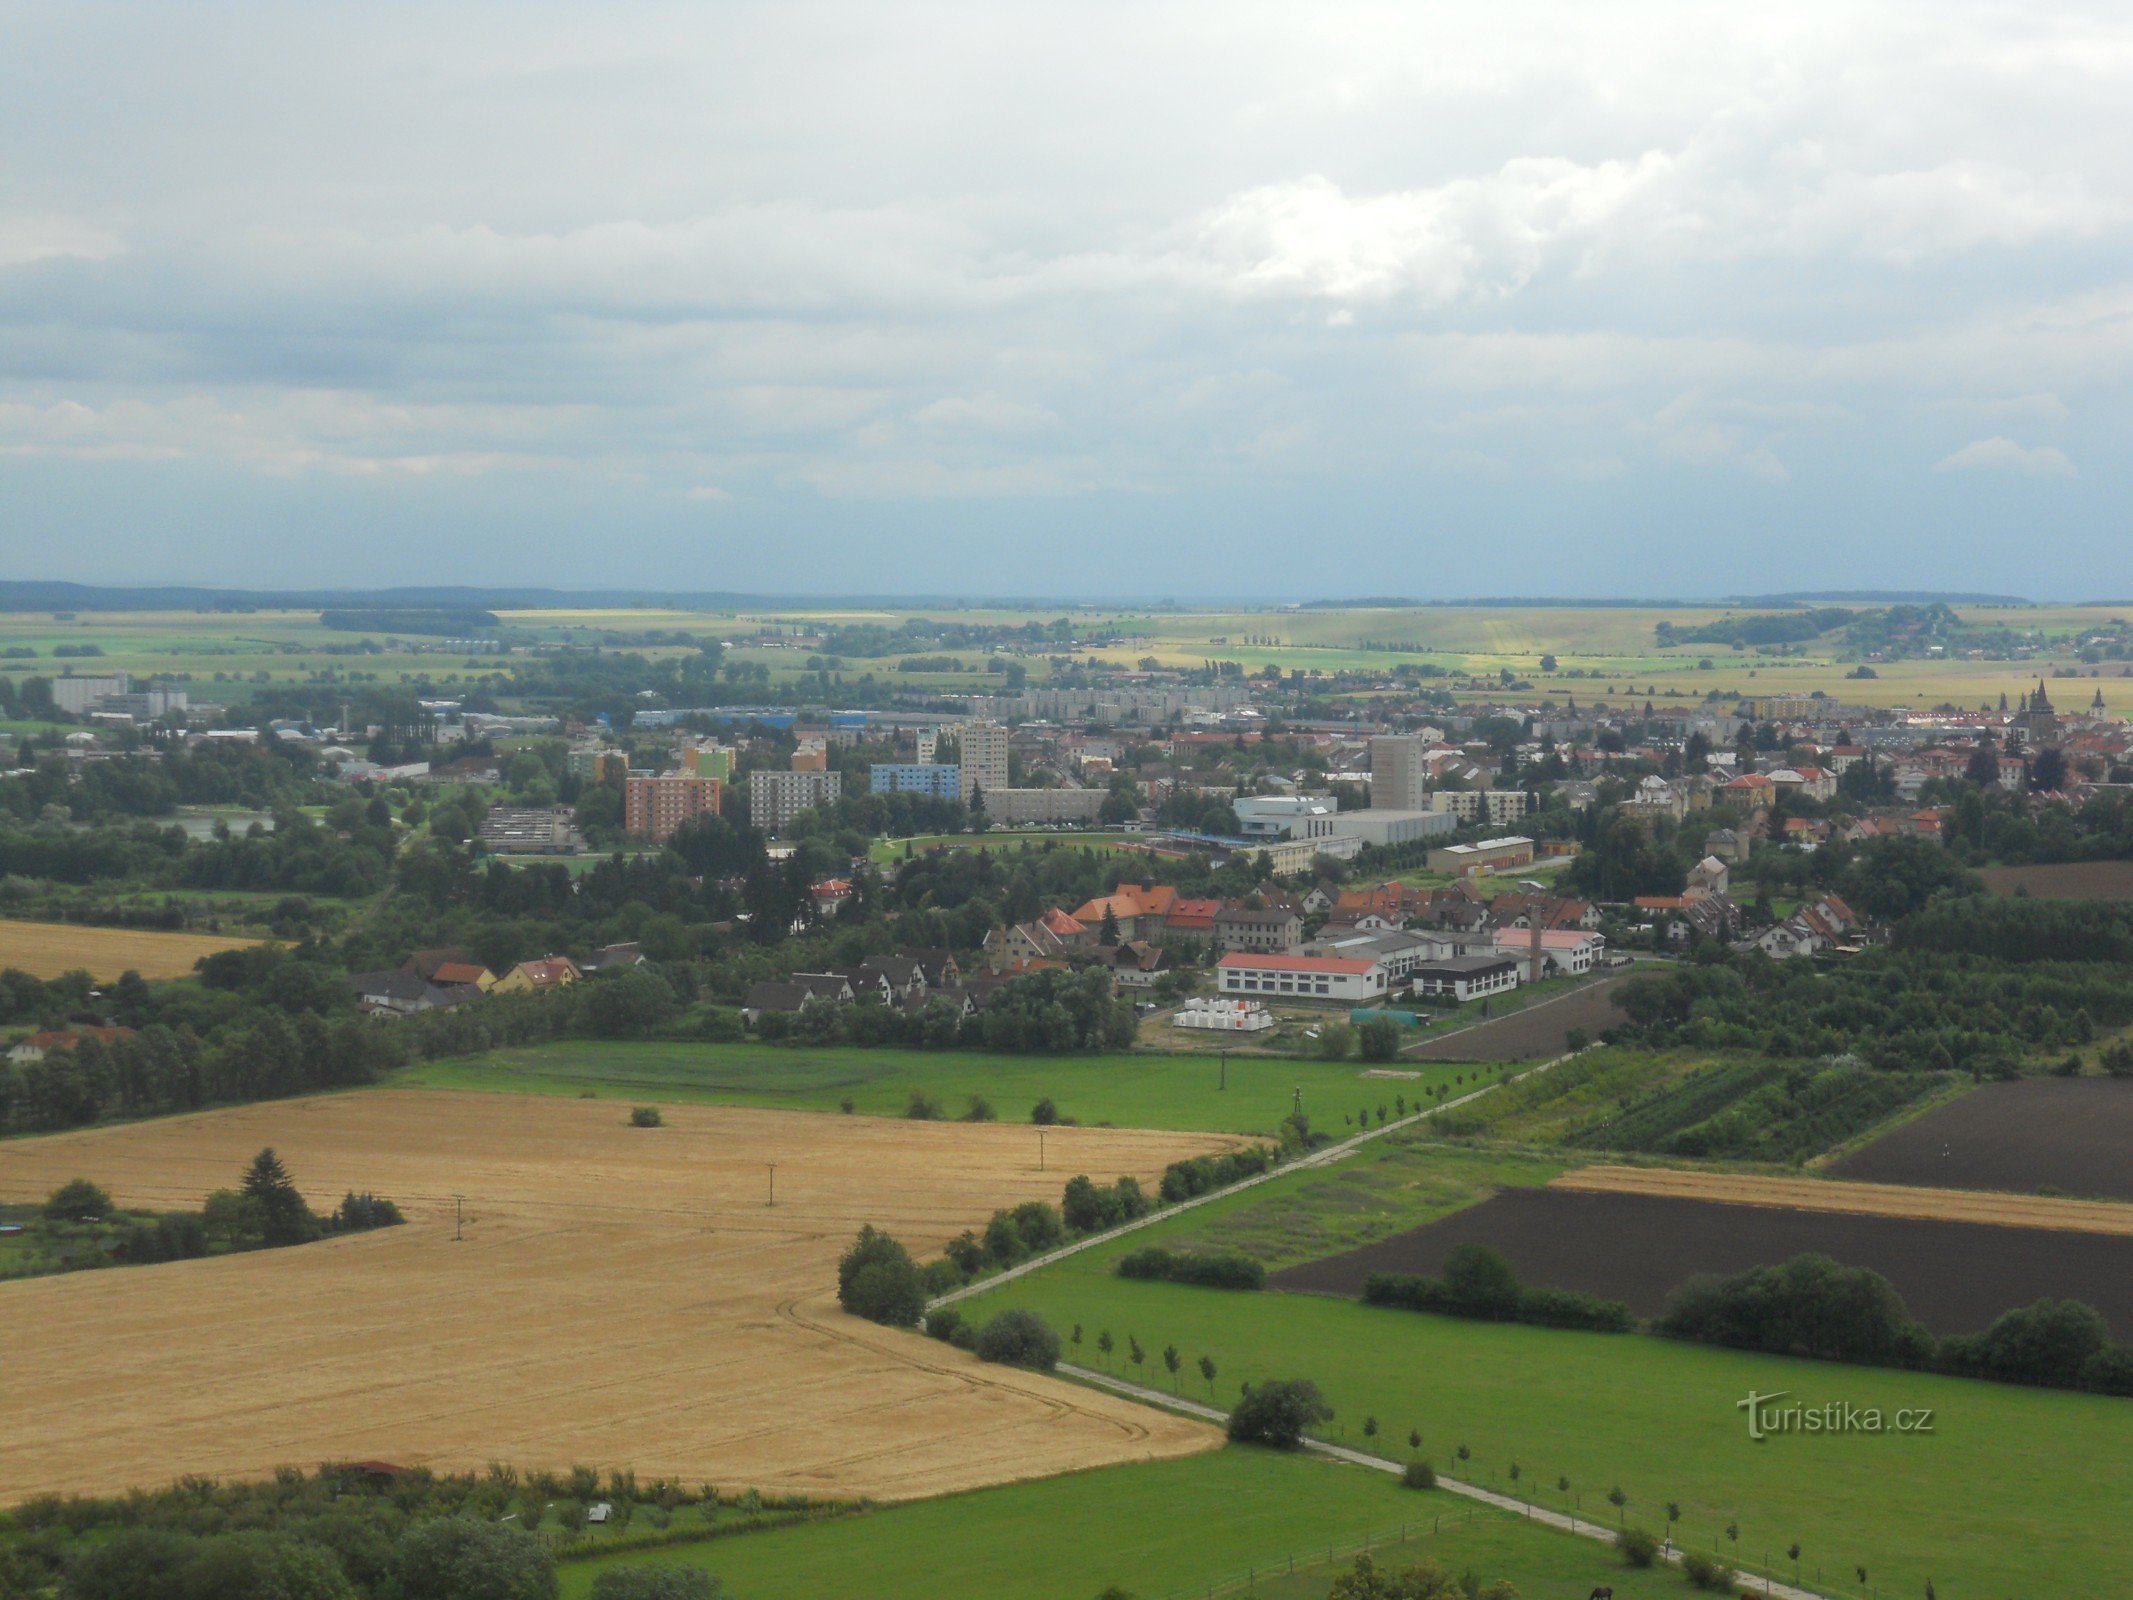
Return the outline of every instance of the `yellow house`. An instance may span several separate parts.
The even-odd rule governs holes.
[[[494,983],[491,992],[501,994],[550,990],[576,981],[582,974],[568,957],[551,956],[538,960],[519,963]]]

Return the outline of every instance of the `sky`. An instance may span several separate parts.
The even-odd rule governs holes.
[[[1352,595],[1710,595],[1817,589],[1967,589],[2081,600],[2133,593],[2133,9],[2120,4],[1304,4],[463,4],[0,4],[0,577],[257,585],[536,584],[756,591],[1299,600]]]

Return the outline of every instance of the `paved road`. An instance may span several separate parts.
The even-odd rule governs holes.
[[[1473,1484],[1439,1475],[1437,1488],[1519,1515],[1558,1530],[1613,1545],[1617,1529],[1551,1510]],[[1061,1362],[1059,1372],[1135,1400],[1222,1425],[1229,1415],[1215,1407],[1079,1366]],[[1396,1476],[1404,1472],[1404,1463],[1318,1440],[1306,1440],[1306,1448],[1316,1455]],[[1736,1582],[1779,1600],[1828,1600],[1822,1594],[1774,1580],[1741,1576]],[[1680,1552],[1668,1553],[1667,1561],[1680,1565]]]

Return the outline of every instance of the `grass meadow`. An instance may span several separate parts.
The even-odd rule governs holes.
[[[858,1516],[564,1567],[564,1600],[584,1600],[597,1573],[612,1564],[692,1565],[718,1574],[729,1593],[755,1600],[930,1600],[943,1595],[984,1596],[989,1600],[1090,1600],[1112,1583],[1145,1600],[1246,1592],[1275,1600],[1319,1600],[1356,1545],[1369,1541],[1381,1566],[1431,1558],[1451,1572],[1511,1578],[1523,1596],[1582,1595],[1610,1583],[1620,1600],[1681,1593],[1678,1575],[1630,1571],[1604,1546],[1483,1509],[1449,1495],[1407,1492],[1386,1476],[1305,1457],[1233,1447],[1206,1456],[1098,1470],[879,1509]]]
[[[1321,1297],[1215,1291],[1112,1277],[1113,1248],[1080,1255],[965,1304],[974,1319],[1015,1305],[1034,1309],[1062,1331],[1083,1328],[1078,1357],[1136,1380],[1170,1383],[1156,1352],[1173,1343],[1182,1354],[1187,1391],[1210,1398],[1195,1369],[1203,1353],[1218,1365],[1211,1398],[1232,1405],[1242,1382],[1303,1375],[1319,1382],[1338,1412],[1326,1435],[1360,1444],[1368,1417],[1378,1419],[1381,1447],[1417,1431],[1439,1467],[1507,1490],[1513,1465],[1542,1503],[1604,1516],[1619,1485],[1632,1521],[1659,1528],[1668,1501],[1683,1508],[1677,1541],[1726,1548],[1746,1563],[1801,1544],[1806,1578],[1820,1567],[1831,1583],[1863,1566],[1879,1594],[1919,1595],[1930,1578],[1942,1600],[2025,1594],[2104,1595],[2133,1558],[2133,1528],[2120,1513],[2133,1446],[2133,1402],[1725,1351],[1635,1335],[1588,1334],[1432,1317]],[[1787,1394],[1808,1405],[1933,1409],[1931,1434],[1794,1434],[1752,1442],[1737,1402],[1752,1391]],[[1124,1365],[1129,1335],[1149,1354],[1142,1369]],[[1095,1339],[1108,1329],[1120,1352],[1099,1358]]]
[[[880,1048],[572,1041],[489,1053],[412,1067],[401,1081],[439,1088],[710,1103],[837,1113],[848,1099],[857,1115],[903,1117],[914,1093],[931,1095],[948,1118],[963,1116],[973,1095],[984,1097],[1002,1122],[1027,1122],[1038,1099],[1050,1097],[1061,1114],[1091,1124],[1201,1132],[1272,1134],[1300,1096],[1315,1125],[1338,1136],[1353,1129],[1342,1121],[1381,1104],[1393,1113],[1398,1095],[1412,1101],[1440,1083],[1463,1087],[1476,1078],[1472,1066],[1430,1065],[1413,1078],[1368,1078],[1364,1064],[1230,1055],[1225,1090],[1216,1056],[1136,1054],[1089,1057],[1052,1057]]]

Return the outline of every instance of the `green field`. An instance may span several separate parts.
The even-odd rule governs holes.
[[[999,831],[969,834],[937,834],[875,839],[869,846],[869,859],[879,868],[905,859],[906,852],[915,857],[935,848],[1005,850],[1027,847],[1093,848],[1108,853],[1137,849],[1137,836],[1115,831]]]
[[[492,1052],[410,1068],[402,1081],[441,1088],[711,1103],[834,1112],[849,1098],[856,1114],[901,1117],[917,1090],[935,1097],[948,1117],[961,1116],[973,1095],[984,1096],[1002,1121],[1027,1121],[1038,1099],[1050,1096],[1061,1114],[1089,1124],[1270,1135],[1300,1097],[1315,1126],[1339,1137],[1362,1108],[1393,1110],[1396,1095],[1415,1101],[1425,1089],[1475,1079],[1472,1066],[1430,1065],[1415,1079],[1367,1079],[1365,1065],[1231,1054],[1225,1090],[1216,1056],[1139,1054],[1091,1057],[1048,1057],[895,1049],[787,1047],[746,1044],[572,1042]]]
[[[1431,1558],[1451,1572],[1510,1578],[1528,1600],[1561,1594],[1582,1597],[1597,1585],[1612,1583],[1620,1600],[1683,1592],[1678,1575],[1631,1572],[1599,1543],[1536,1527],[1448,1495],[1407,1492],[1385,1475],[1302,1457],[1232,1447],[1210,1455],[1088,1472],[893,1507],[850,1518],[563,1568],[565,1600],[581,1600],[606,1564],[688,1564],[716,1573],[736,1600],[934,1600],[941,1596],[983,1596],[987,1600],[1092,1600],[1106,1585],[1118,1584],[1142,1600],[1243,1592],[1284,1600],[1322,1597],[1343,1560],[1327,1565],[1328,1546],[1342,1553],[1370,1540],[1381,1565]]]
[[[1717,607],[1440,607],[1156,613],[1048,607],[1017,611],[946,606],[926,609],[738,614],[655,609],[565,610],[501,614],[521,637],[541,642],[630,649],[657,658],[685,649],[666,636],[753,638],[768,624],[784,629],[864,622],[893,628],[914,615],[967,624],[1020,625],[1069,613],[1083,639],[1118,638],[1115,644],[992,650],[980,646],[915,652],[958,656],[965,672],[899,672],[910,653],[837,659],[843,681],[952,692],[997,689],[1002,678],[983,669],[994,654],[1012,655],[1035,685],[1047,681],[1055,653],[1128,669],[1149,658],[1164,666],[1195,668],[1212,659],[1320,673],[1388,673],[1401,662],[1427,663],[1453,675],[1438,684],[1466,699],[1499,697],[1496,676],[1505,669],[1533,686],[1512,698],[1702,700],[1822,692],[1837,700],[1913,708],[1948,702],[1974,707],[2077,661],[2065,648],[2020,661],[1969,660],[1961,654],[1879,664],[1875,680],[1852,679],[1831,635],[1785,658],[1694,644],[1661,651],[1653,633],[1659,620],[1690,628],[1730,614]],[[459,656],[392,633],[328,630],[313,611],[0,614],[0,645],[31,648],[37,655],[0,664],[11,676],[113,670],[177,678],[201,698],[242,699],[252,684],[300,681],[427,681],[446,687],[487,682],[522,658]],[[2126,615],[2125,607],[1956,608],[1966,621],[2060,636]],[[747,646],[729,652],[736,665],[763,667],[780,692],[814,675],[808,649]],[[2066,686],[2065,697],[2083,701],[2099,687],[2114,714],[2133,712],[2133,679],[2110,674]],[[99,646],[99,657],[53,657],[56,646]],[[1544,653],[1559,658],[1556,675],[1539,671]]]
[[[1339,1413],[1325,1433],[1359,1443],[1367,1416],[1398,1441],[1418,1429],[1425,1454],[1481,1483],[1506,1488],[1514,1462],[1548,1505],[1566,1500],[1553,1486],[1567,1476],[1570,1508],[1605,1516],[1609,1489],[1621,1486],[1633,1520],[1657,1526],[1668,1500],[1682,1505],[1681,1542],[1713,1546],[1728,1523],[1738,1525],[1743,1563],[1800,1542],[1807,1573],[1865,1568],[1881,1594],[1920,1595],[1930,1577],[1943,1600],[2022,1595],[2100,1595],[2123,1592],[2109,1577],[2133,1563],[2133,1526],[2122,1515],[2125,1463],[2133,1459],[2133,1402],[1739,1353],[1633,1335],[1609,1336],[1438,1318],[1314,1296],[1229,1293],[1111,1277],[1112,1246],[1085,1253],[965,1304],[974,1319],[1013,1305],[1033,1308],[1062,1330],[1084,1327],[1080,1356],[1093,1363],[1098,1330],[1137,1338],[1150,1353],[1176,1343],[1196,1399],[1210,1396],[1192,1370],[1202,1353],[1217,1362],[1216,1402],[1234,1404],[1240,1382],[1298,1375],[1318,1380]],[[1752,1391],[1883,1409],[1933,1407],[1931,1435],[1794,1434],[1753,1443],[1736,1402]],[[1152,1353],[1148,1367],[1122,1376],[1167,1382]]]

